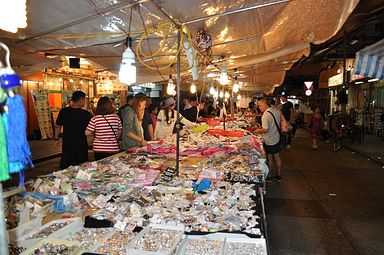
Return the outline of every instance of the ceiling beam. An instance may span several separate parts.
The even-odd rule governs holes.
[[[183,22],[182,21],[182,25],[186,25],[195,23],[207,20],[212,18],[225,16],[229,15],[243,12],[261,8],[289,2],[291,0],[275,0],[277,1],[272,1],[261,3],[251,6],[233,10],[226,11],[224,12],[206,16]]]

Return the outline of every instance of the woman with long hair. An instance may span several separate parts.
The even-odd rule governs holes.
[[[171,97],[165,100],[163,104],[163,109],[159,112],[156,125],[155,132],[155,139],[157,140],[162,139],[175,133],[176,128],[175,126],[177,119],[177,112],[175,109],[175,105],[176,101]],[[181,124],[190,127],[192,127],[196,125],[180,115],[180,120]]]
[[[147,143],[143,137],[142,121],[144,116],[144,113],[146,105],[146,95],[139,93],[135,97],[132,107],[126,107],[122,112],[123,125],[122,146],[124,150],[135,147],[147,145]]]
[[[118,115],[114,114],[114,110],[110,100],[108,97],[101,97],[97,104],[96,110],[96,114],[90,121],[85,132],[86,136],[94,134],[95,136],[93,144],[93,148],[95,160],[99,160],[117,153],[120,151],[119,144],[119,138],[121,134],[122,125],[120,119]]]

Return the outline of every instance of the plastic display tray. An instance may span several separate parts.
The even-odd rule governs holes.
[[[260,247],[261,252],[257,253],[266,255],[268,254],[267,251],[266,240],[263,238],[228,238],[225,240],[224,251],[224,255],[240,255],[238,254],[232,254],[234,253],[228,250],[228,245],[232,243],[243,244],[241,245],[249,244],[253,244],[259,247]]]
[[[170,225],[154,224],[149,224],[146,228],[141,231],[129,244],[127,248],[127,254],[132,255],[169,255],[174,254],[175,251],[178,245],[182,239],[184,234],[184,229],[185,229],[184,225],[180,225],[174,226]],[[134,248],[136,243],[146,235],[152,228],[155,229],[173,230],[176,231],[176,240],[174,244],[172,246],[167,252],[168,253],[156,252],[152,251],[140,250]]]
[[[177,252],[177,255],[181,255],[188,254],[188,248],[189,248],[193,247],[194,243],[193,244],[194,241],[211,242],[220,242],[216,244],[217,250],[215,250],[212,246],[210,250],[206,250],[206,252],[200,251],[201,255],[223,255],[224,243],[225,238],[220,236],[215,235],[211,234],[213,235],[196,236],[198,235],[189,235],[185,237]],[[189,254],[196,254],[196,249],[194,252]]]
[[[71,253],[68,255],[80,255],[84,252],[83,251],[81,244],[82,243],[71,241],[62,240],[58,239],[49,238],[42,240],[35,244],[31,246],[26,250],[19,255],[33,255],[35,254],[35,250],[40,248],[44,245],[46,244],[61,245],[61,244],[69,246],[74,246],[78,247]]]
[[[42,223],[42,218],[35,218],[23,224],[19,225],[19,226],[8,231],[9,241],[11,243],[15,244],[16,242],[16,240],[20,239],[25,236],[29,234],[35,230],[36,229],[41,227]]]
[[[60,239],[64,239],[70,241],[76,241],[74,240],[69,240],[76,235],[81,231],[89,231],[89,236],[90,234],[93,240],[94,240],[95,244],[88,247],[85,247],[82,243],[83,250],[86,252],[95,252],[99,247],[101,245],[108,239],[116,232],[116,229],[112,228],[88,228],[80,227],[75,230],[67,232],[64,236],[60,237]],[[95,235],[95,232],[92,231],[103,231],[101,230],[106,230],[104,235],[100,234]]]
[[[82,222],[81,218],[71,218],[69,219],[55,220],[48,223],[42,226],[43,227],[36,228],[31,232],[17,240],[16,241],[16,245],[20,247],[27,248],[31,247],[33,245],[43,239],[43,238],[37,238],[29,239],[32,235],[36,234],[45,229],[56,223],[70,222],[69,224],[58,230],[45,237],[44,238],[59,238],[67,234],[68,232],[73,231],[83,226],[83,222]]]

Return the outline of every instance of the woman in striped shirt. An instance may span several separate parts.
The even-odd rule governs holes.
[[[90,135],[94,134],[95,136],[93,144],[93,148],[95,160],[99,160],[117,153],[120,151],[119,144],[118,140],[121,134],[122,126],[121,121],[118,115],[114,114],[114,110],[111,102],[108,97],[101,97],[97,104],[96,110],[96,114],[90,121],[85,132],[86,135]]]

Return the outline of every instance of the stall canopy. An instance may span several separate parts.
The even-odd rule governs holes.
[[[269,91],[275,86],[282,84],[286,72],[297,61],[310,53],[310,43],[317,44],[323,43],[337,33],[357,4],[359,0],[276,0],[272,1],[252,0],[166,0],[65,0],[34,0],[27,3],[28,27],[15,34],[0,31],[1,40],[13,48],[23,52],[23,57],[19,55],[12,59],[14,65],[22,65],[31,56],[47,57],[60,59],[62,55],[82,57],[96,64],[103,69],[118,72],[125,39],[129,33],[133,40],[133,49],[137,55],[137,83],[157,82],[167,80],[170,74],[175,74],[176,70],[171,64],[176,63],[177,45],[177,24],[181,26],[186,35],[182,41],[192,43],[197,54],[194,58],[198,61],[200,76],[197,85],[207,83],[207,73],[218,72],[226,65],[231,77],[237,76],[244,85],[242,89],[256,92]],[[182,61],[182,83],[185,87],[192,80],[187,58],[187,51],[183,49],[181,53]],[[208,36],[212,39],[208,43],[196,40],[199,33]]]
[[[382,80],[384,79],[384,38],[382,40],[372,45],[371,45],[356,53],[356,57],[355,61],[354,72],[355,74],[377,79]]]

